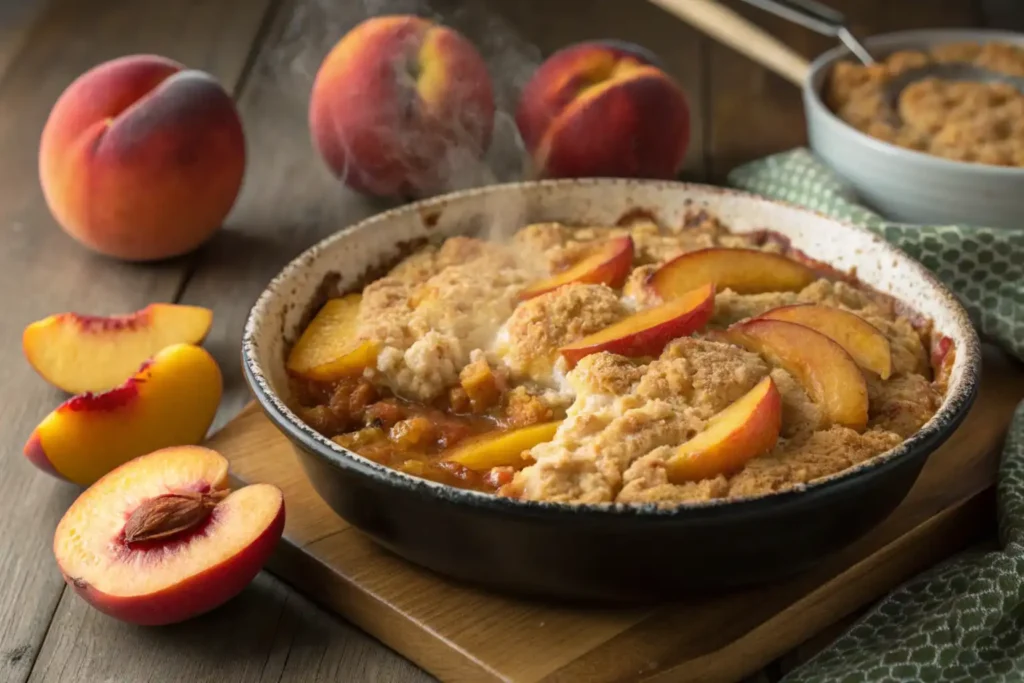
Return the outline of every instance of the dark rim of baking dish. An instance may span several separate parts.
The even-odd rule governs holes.
[[[814,107],[820,109],[832,124],[841,126],[846,129],[863,145],[881,153],[919,163],[933,163],[950,170],[1011,177],[1024,175],[1024,167],[1003,166],[972,161],[957,160],[903,147],[864,133],[838,116],[825,102],[820,90],[814,86],[814,80],[822,74],[822,89],[828,76],[826,71],[842,58],[853,54],[844,46],[837,46],[821,54],[811,62],[803,87]],[[1024,49],[1024,33],[1006,30],[979,28],[936,28],[932,29],[917,29],[879,34],[865,38],[862,42],[870,49],[873,45],[882,48],[886,56],[894,52],[913,48],[913,44],[932,43],[938,37],[947,36],[952,43],[958,36],[960,41],[972,39],[967,36],[975,36],[974,40],[981,42],[1003,40]],[[897,45],[905,41],[908,45]]]
[[[981,355],[980,342],[968,316],[957,298],[929,271],[898,248],[863,228],[789,202],[737,190],[693,183],[611,178],[587,178],[505,183],[456,192],[406,204],[369,217],[328,236],[299,254],[274,277],[254,304],[247,319],[241,349],[243,373],[264,413],[286,436],[334,466],[352,470],[408,492],[455,504],[466,504],[498,512],[521,514],[599,515],[670,518],[686,515],[714,514],[724,507],[736,514],[756,513],[766,507],[782,506],[856,485],[862,478],[881,473],[919,451],[932,451],[960,425],[977,395]],[[520,500],[451,486],[400,472],[345,449],[305,424],[270,387],[257,362],[258,345],[254,338],[262,308],[279,295],[275,291],[293,271],[300,270],[331,242],[344,239],[347,233],[393,220],[396,216],[418,212],[476,195],[532,186],[553,189],[582,185],[638,185],[740,196],[810,214],[868,236],[884,247],[900,255],[918,276],[935,288],[956,318],[955,326],[965,331],[964,340],[954,348],[964,364],[959,385],[950,386],[939,409],[920,430],[894,448],[837,473],[780,491],[752,496],[685,502],[673,507],[624,503],[586,504]]]

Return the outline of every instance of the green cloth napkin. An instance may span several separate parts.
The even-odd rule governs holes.
[[[830,646],[782,679],[786,683],[962,682],[1024,682],[1024,403],[1017,409],[1002,456],[997,485],[1000,551],[967,551],[914,578],[884,598]],[[1024,232],[960,225],[913,225],[888,222],[857,203],[855,193],[809,151],[799,149],[747,164],[730,173],[729,182],[736,187],[794,203],[873,229],[931,269],[964,302],[981,334],[1024,361]]]

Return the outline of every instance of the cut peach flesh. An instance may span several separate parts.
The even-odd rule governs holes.
[[[54,539],[54,550],[59,567],[67,580],[95,606],[114,615],[143,623],[160,623],[159,615],[147,613],[147,599],[163,600],[162,608],[174,612],[176,607],[168,592],[181,587],[181,600],[200,600],[193,606],[201,611],[216,606],[215,602],[201,603],[222,591],[218,603],[230,597],[256,573],[269,552],[261,549],[262,557],[247,558],[249,567],[237,567],[244,576],[224,577],[226,584],[230,578],[236,585],[187,586],[188,582],[215,578],[211,571],[241,557],[269,531],[281,534],[275,526],[283,525],[283,498],[279,489],[267,484],[254,484],[228,494],[199,527],[163,541],[128,545],[124,540],[124,527],[129,516],[144,501],[174,491],[190,490],[202,492],[227,488],[228,461],[217,452],[197,446],[162,449],[136,459],[104,476],[77,499],[58,524]]]
[[[866,426],[868,414],[868,397],[866,383],[860,369],[844,349],[828,337],[808,327],[787,321],[764,319],[754,319],[731,327],[723,334],[727,340],[760,354],[773,358],[799,382],[815,402],[822,406],[829,422],[860,430]]]
[[[632,267],[634,246],[631,236],[610,239],[593,253],[585,257],[567,269],[551,277],[535,283],[525,289],[520,295],[520,299],[528,299],[548,292],[570,283],[591,284],[604,284],[613,288],[619,288],[624,284]]]
[[[539,444],[550,441],[554,436],[561,422],[557,421],[534,425],[511,431],[487,434],[463,443],[446,456],[445,460],[459,464],[472,470],[485,471],[495,467],[508,466],[521,467],[529,463],[528,459],[523,457],[524,452]]]
[[[37,426],[25,447],[25,454],[31,459],[44,458],[62,477],[81,485],[89,485],[114,468],[135,457],[163,447],[198,443],[203,439],[215,416],[222,392],[222,376],[214,359],[202,348],[180,343],[164,349],[119,388],[100,394],[85,394],[71,398],[53,411]]]
[[[813,304],[803,304],[776,308],[765,313],[760,317],[793,322],[809,327],[829,337],[843,348],[858,365],[877,374],[884,380],[890,377],[892,369],[892,361],[890,344],[887,338],[875,327],[856,314],[837,308]]]
[[[777,291],[799,291],[816,280],[813,270],[804,265],[780,255],[751,249],[719,248],[715,247],[686,253],[664,264],[650,276],[649,283],[656,293],[664,299],[670,299],[706,284],[714,284],[718,290],[729,289],[740,294],[748,294]]]
[[[30,324],[23,333],[23,350],[28,361],[41,376],[53,385],[70,393],[103,392],[118,386],[134,373],[142,363],[164,348],[177,343],[198,344],[204,339],[212,323],[212,311],[200,307],[169,304],[153,304],[131,315],[106,317],[86,316],[70,313],[55,315]]]
[[[704,285],[662,305],[633,314],[623,320],[560,349],[570,368],[574,367],[584,356],[603,351],[629,357],[658,355],[671,340],[690,334],[703,327],[714,313],[714,285]]]
[[[772,379],[767,376],[745,395],[709,420],[706,429],[680,446],[665,467],[671,482],[695,481],[735,473],[749,460],[769,452],[776,444],[781,427],[782,405],[781,397]]]
[[[331,299],[324,305],[304,331],[289,355],[287,366],[290,371],[306,378],[321,381],[332,381],[342,377],[361,373],[365,368],[373,366],[376,362],[377,347],[374,343],[356,338],[357,324],[361,295],[353,294],[341,298]]]

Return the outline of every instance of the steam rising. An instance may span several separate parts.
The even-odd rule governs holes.
[[[514,112],[520,90],[543,59],[540,50],[526,41],[502,18],[484,8],[483,4],[464,0],[435,0],[434,4],[419,0],[316,0],[293,5],[294,11],[285,27],[270,65],[277,73],[275,79],[285,91],[281,95],[307,102],[318,69],[324,57],[342,36],[367,17],[394,14],[414,14],[448,26],[460,32],[474,44],[486,62],[494,90],[496,110],[490,146],[482,159],[478,159],[470,150],[456,146],[443,162],[445,182],[439,193],[522,179],[529,175],[529,161],[514,121]],[[503,241],[524,223],[524,207],[518,201],[511,205],[489,207],[493,219],[482,237]],[[411,139],[405,143],[411,151],[415,143]]]

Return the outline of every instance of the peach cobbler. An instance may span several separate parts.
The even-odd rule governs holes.
[[[1006,43],[954,43],[937,46],[928,51],[899,51],[871,66],[844,60],[836,64],[827,82],[824,95],[826,103],[839,117],[864,133],[899,146],[956,160],[1003,166],[1024,167],[1024,95],[1009,83],[956,81],[932,77],[913,82],[901,91],[895,112],[885,96],[885,85],[900,74],[934,63],[967,63],[1010,76],[1024,76],[1024,48]]]
[[[406,473],[465,488],[536,501],[675,505],[682,502],[765,494],[835,474],[892,448],[919,430],[940,405],[952,352],[933,363],[929,329],[891,300],[807,258],[770,233],[734,235],[716,219],[700,211],[679,228],[665,228],[643,219],[615,227],[571,227],[556,223],[529,224],[504,243],[457,236],[415,252],[357,294],[333,295],[311,318],[287,358],[293,407],[310,426],[353,452]]]

